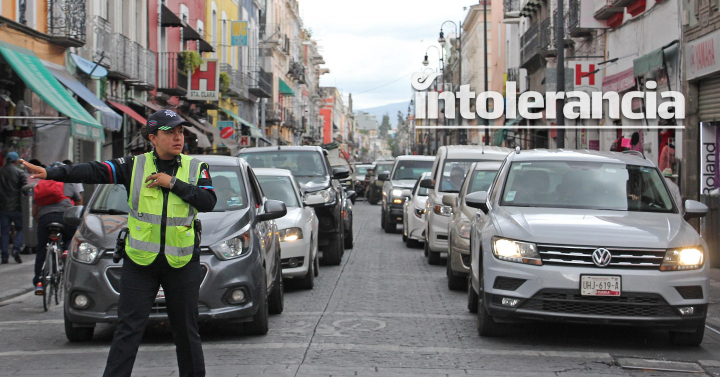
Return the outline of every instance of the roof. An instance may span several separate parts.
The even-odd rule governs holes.
[[[322,148],[315,146],[273,146],[269,147],[258,147],[244,148],[238,153],[241,154],[250,153],[280,151],[301,151],[305,150],[310,151],[316,151],[321,152]]]
[[[536,149],[532,150],[521,150],[520,153],[516,153],[512,156],[513,161],[586,161],[593,162],[614,163],[629,164],[654,167],[655,165],[649,160],[634,154],[628,153],[590,150]]]
[[[240,159],[236,157],[220,155],[191,155],[190,157],[196,158],[203,162],[204,162],[210,165],[233,166],[238,166],[240,163]]]
[[[395,159],[399,161],[401,160],[405,160],[424,161],[434,161],[436,157],[432,156],[414,155],[403,155],[398,157]]]
[[[484,155],[497,156],[494,158],[503,158],[513,151],[513,150],[509,148],[493,146],[465,145],[454,145],[452,146],[443,146],[447,151],[446,158],[461,158],[470,155],[474,156],[477,155]]]
[[[268,168],[254,168],[252,169],[255,174],[259,176],[285,176],[292,177],[292,172],[286,169]]]

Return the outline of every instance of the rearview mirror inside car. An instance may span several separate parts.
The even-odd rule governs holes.
[[[81,224],[84,208],[84,206],[74,206],[65,210],[63,217],[63,222],[69,225],[77,227]]]
[[[458,206],[458,198],[456,194],[445,194],[442,199],[443,204],[454,208]]]
[[[684,219],[687,220],[694,218],[697,218],[706,216],[708,209],[706,205],[700,202],[692,200],[686,200],[684,207],[685,211],[684,215]]]
[[[347,168],[338,167],[332,169],[333,175],[333,179],[338,179],[338,180],[347,178],[350,176],[350,172]]]
[[[267,199],[264,206],[264,212],[256,216],[256,221],[265,221],[277,219],[282,217],[287,214],[287,209],[284,203],[280,201],[275,200]]]
[[[489,210],[487,203],[487,191],[479,191],[467,195],[465,198],[465,203],[470,207],[482,210],[486,215]],[[443,203],[445,198],[443,197]]]
[[[421,180],[420,185],[422,188],[433,189],[434,189],[434,182],[433,180],[428,178],[429,179],[425,179]]]

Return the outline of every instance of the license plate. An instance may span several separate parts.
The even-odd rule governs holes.
[[[581,296],[621,296],[621,276],[593,276],[583,275],[581,278]]]
[[[164,291],[162,287],[160,287],[156,296],[156,300],[157,299],[165,298]]]

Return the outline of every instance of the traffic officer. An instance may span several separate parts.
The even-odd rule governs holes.
[[[184,145],[183,126],[188,123],[172,110],[161,110],[149,116],[145,135],[154,145],[154,151],[142,155],[126,157],[103,162],[92,162],[46,169],[22,161],[34,177],[64,182],[94,184],[123,184],[127,191],[130,211],[128,217],[129,234],[126,241],[126,250],[122,268],[122,281],[118,309],[118,324],[109,353],[104,376],[130,376],[139,346],[156,296],[161,285],[164,291],[169,319],[175,344],[180,376],[205,376],[204,358],[197,324],[199,287],[201,282],[199,251],[195,245],[194,220],[197,212],[211,212],[217,202],[207,164],[181,153]]]

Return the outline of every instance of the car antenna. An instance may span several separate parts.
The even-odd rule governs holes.
[[[515,150],[516,154],[520,154],[521,149],[520,146],[516,146]]]

